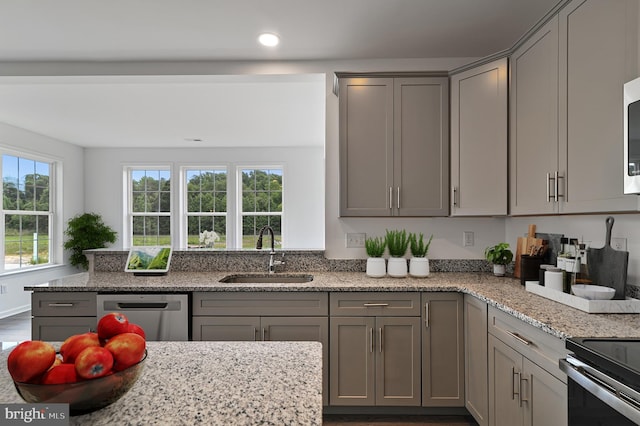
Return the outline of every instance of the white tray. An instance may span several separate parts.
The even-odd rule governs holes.
[[[538,295],[578,309],[588,313],[640,313],[640,300],[627,297],[626,300],[590,300],[555,290],[544,286],[540,286],[537,281],[526,281],[525,286],[526,290]]]

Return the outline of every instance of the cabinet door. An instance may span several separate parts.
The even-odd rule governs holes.
[[[488,329],[487,322],[487,303],[465,293],[464,298],[464,337],[465,359],[465,406],[480,426],[488,426],[488,361],[487,338]]]
[[[458,293],[424,293],[422,297],[424,309],[423,317],[424,325],[422,329],[422,347],[423,359],[422,363],[423,391],[422,405],[427,406],[464,406],[464,356],[463,313],[463,296]]]
[[[572,213],[637,210],[637,196],[623,194],[623,84],[637,76],[638,36],[638,2],[626,0],[593,1],[575,0],[560,11],[560,83],[560,164],[565,180],[566,192],[561,200],[561,212]]]
[[[258,336],[260,328],[260,317],[193,317],[192,322],[192,340],[197,341],[251,341],[260,340],[261,336]]]
[[[349,405],[370,406],[375,405],[374,335],[375,317],[331,317],[330,325],[330,405]]]
[[[555,213],[557,204],[549,201],[550,190],[553,185],[546,177],[558,170],[558,20],[555,16],[524,44],[514,52],[511,58],[510,127],[510,211],[512,215]]]
[[[378,317],[376,321],[375,343],[376,359],[376,405],[393,406],[419,406],[421,401],[420,348],[420,317]]]
[[[489,424],[493,426],[519,426],[523,424],[523,412],[520,394],[522,373],[522,355],[490,334],[488,338],[489,362]]]
[[[566,426],[568,423],[568,404],[567,385],[543,369],[526,358],[523,358],[523,389],[524,422],[525,426],[535,426],[539,425],[552,426]]]
[[[340,216],[391,216],[390,193],[393,183],[393,79],[385,78],[342,78],[339,83],[340,157]]]
[[[323,380],[323,405],[328,405],[329,369],[328,363],[329,355],[329,342],[328,317],[261,317],[261,327],[263,331],[263,340],[274,341],[314,341],[321,342],[323,347]]]
[[[507,215],[507,204],[508,126],[507,58],[498,60],[455,75],[451,77],[451,216],[486,215]]]
[[[32,340],[57,341],[62,342],[71,335],[84,333],[96,330],[97,322],[97,317],[32,317]]]
[[[448,77],[432,77],[428,78],[394,78],[394,170],[393,204],[399,216],[447,216],[449,212],[448,198],[449,176],[449,144]]]

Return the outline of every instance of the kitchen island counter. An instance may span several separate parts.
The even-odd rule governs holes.
[[[147,342],[148,356],[141,376],[129,392],[113,404],[95,412],[71,418],[71,425],[127,425],[131,424],[158,425],[228,424],[241,425],[263,424],[268,425],[295,424],[322,425],[322,346],[316,342]],[[4,403],[24,403],[17,393],[6,368],[0,369],[0,400]],[[2,364],[6,366],[6,360],[11,348],[0,352]]]

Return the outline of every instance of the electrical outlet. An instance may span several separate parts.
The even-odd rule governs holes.
[[[365,242],[366,234],[364,233],[347,233],[346,235],[346,239],[345,243],[347,248],[361,248],[365,247]]]
[[[463,247],[470,247],[474,246],[474,232],[470,231],[463,231]]]
[[[613,249],[622,251],[626,251],[627,247],[627,239],[623,237],[612,237],[611,240],[611,245]]]

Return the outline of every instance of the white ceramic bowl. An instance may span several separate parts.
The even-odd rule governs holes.
[[[576,284],[571,287],[572,291],[575,295],[586,299],[593,300],[608,300],[612,299],[615,293],[615,289],[608,287],[596,285]]]

